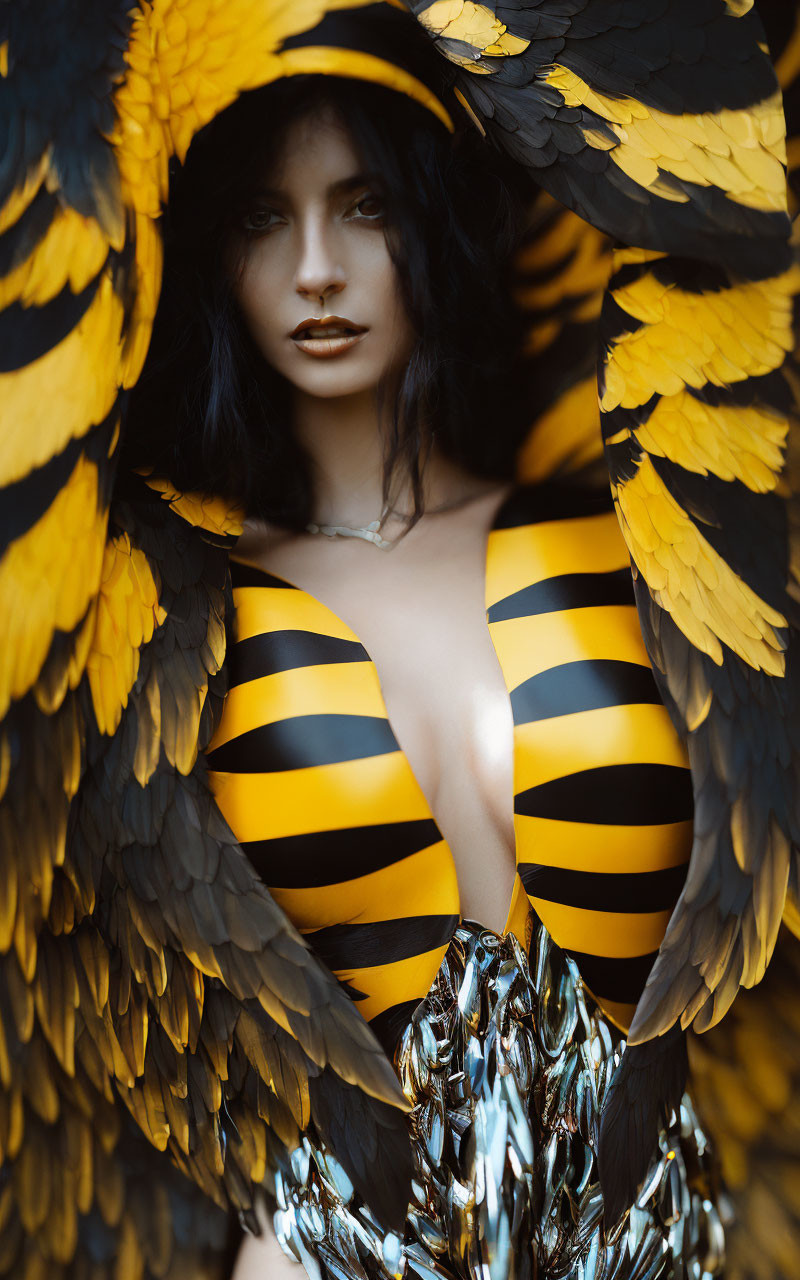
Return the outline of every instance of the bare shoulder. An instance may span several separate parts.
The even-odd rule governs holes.
[[[244,523],[243,531],[238,540],[236,548],[236,558],[258,563],[268,560],[273,554],[278,554],[301,540],[301,536],[296,532],[257,520],[247,519]]]

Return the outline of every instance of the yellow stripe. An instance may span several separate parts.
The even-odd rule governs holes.
[[[692,845],[693,825],[691,821],[643,826],[603,825],[514,815],[519,861],[583,872],[604,872],[627,873],[656,871],[683,864],[688,860]]]
[[[680,181],[718,187],[731,199],[746,206],[764,210],[783,210],[786,206],[784,125],[781,93],[739,109],[723,109],[718,112],[671,114],[652,108],[631,97],[612,98],[599,93],[568,68],[555,64],[545,77],[547,83],[558,90],[567,105],[583,107],[605,119],[618,141],[609,156],[636,183],[667,198],[682,200],[689,198],[662,182],[661,173],[673,174]],[[608,151],[610,142],[588,127],[581,128],[589,144]]]
[[[0,646],[0,717],[5,715],[10,701],[20,698],[34,686],[45,662],[56,630],[69,634],[81,622],[100,583],[106,542],[107,512],[99,508],[102,489],[97,465],[80,455],[68,480],[57,492],[48,509],[32,527],[10,544],[0,562],[0,614],[3,619],[3,642]],[[46,707],[50,713],[65,695],[68,685],[74,688],[79,681],[92,631],[85,629],[81,641],[76,642],[70,658],[66,652],[60,660],[61,680],[52,682],[59,696]],[[53,417],[52,404],[43,397],[42,402]]]
[[[676,500],[646,454],[634,475],[618,488],[616,495],[621,519],[632,554],[656,601],[671,617],[691,643],[719,664],[723,663],[723,643],[754,668],[781,677],[785,671],[784,642],[775,630],[786,626],[786,618],[763,599],[733,570]]]
[[[445,841],[440,841],[391,865],[359,877],[330,885],[305,888],[269,887],[275,900],[299,929],[317,929],[341,923],[369,923],[430,914],[454,915],[459,913],[459,896],[454,862]],[[330,873],[335,874],[336,868],[332,865]]]
[[[599,606],[543,614],[490,624],[490,632],[509,690],[514,690],[527,679],[563,664],[589,659],[616,660],[649,667],[635,605]]]
[[[677,396],[661,396],[645,423],[637,426],[635,433],[638,443],[648,454],[666,458],[684,469],[706,476],[709,471],[723,480],[738,480],[752,490],[761,493],[774,490],[784,466],[784,450],[789,427],[788,418],[755,406],[710,406],[682,390]],[[619,437],[630,437],[632,433],[625,427]]]
[[[101,280],[92,303],[73,329],[56,345],[22,369],[0,374],[0,403],[3,407],[3,446],[0,470],[0,484],[5,486],[21,478],[62,451],[71,439],[83,437],[93,425],[102,422],[112,409],[117,395],[117,368],[109,353],[116,353],[123,320],[123,303],[115,293],[110,276],[106,274]]]
[[[688,767],[688,758],[663,705],[637,704],[594,709],[516,727],[515,793],[519,793],[529,788],[585,769],[638,763],[661,764]]]
[[[428,806],[403,754],[398,751],[367,759],[271,773],[239,774],[210,772],[209,777],[223,815],[241,842],[357,826],[431,818]]]
[[[560,948],[608,958],[635,958],[657,950],[663,938],[672,910],[638,913],[598,911],[562,905],[531,896],[530,901],[546,928]]]
[[[411,958],[384,965],[362,968],[334,970],[337,978],[348,982],[367,995],[366,999],[358,1002],[357,1007],[367,1020],[371,1020],[392,1006],[411,999],[422,999],[427,994],[434,979],[447,949],[445,945]],[[308,941],[313,947],[313,934],[309,934]]]
[[[619,1030],[627,1034],[633,1019],[637,1004],[629,1002],[619,1002],[597,997],[590,991],[591,996]]]
[[[739,280],[722,290],[697,293],[659,279],[655,274],[644,274],[613,291],[613,299],[626,313],[642,323],[614,339],[605,361],[601,408],[607,413],[618,407],[635,408],[648,402],[655,392],[670,396],[680,394],[687,386],[701,390],[707,383],[724,387],[755,376],[763,376],[780,367],[794,343],[793,308],[800,271],[795,265],[780,275],[759,281]]]
[[[517,455],[516,466],[517,474],[522,481],[544,481],[557,470],[572,471],[601,456],[603,448],[600,424],[596,373],[573,384],[539,416]]]
[[[285,50],[276,56],[283,76],[303,74],[324,74],[358,79],[382,85],[402,93],[424,106],[436,116],[449,132],[454,133],[453,121],[445,106],[424,83],[399,66],[374,55],[350,49],[325,46],[305,46]]]
[[[534,583],[564,574],[615,571],[629,564],[629,556],[614,511],[598,515],[497,530],[490,532],[487,553],[487,607]]]
[[[222,722],[209,751],[255,728],[295,716],[329,714],[366,716],[387,718],[376,671],[372,662],[361,662],[302,667],[261,677],[232,688],[228,694]]]
[[[74,294],[81,292],[100,271],[108,257],[109,244],[105,234],[94,220],[83,216],[70,207],[62,207],[56,212],[47,231],[27,258],[0,280],[0,309],[18,300],[25,306],[43,306],[50,301],[68,284]]]
[[[358,636],[328,608],[312,596],[301,590],[265,587],[241,587],[233,590],[236,613],[237,640],[241,641],[257,635],[283,630],[300,630],[331,637],[360,642]]]
[[[528,899],[520,875],[516,874],[509,910],[503,932],[504,936],[513,933],[527,952],[530,947],[533,925],[533,917]]]

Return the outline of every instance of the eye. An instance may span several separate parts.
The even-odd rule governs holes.
[[[383,200],[373,192],[367,191],[358,198],[351,208],[350,214],[372,223],[381,223],[385,220],[386,212]]]
[[[272,209],[265,207],[255,207],[245,211],[240,219],[243,231],[255,234],[263,233],[272,229],[282,221],[281,217]]]

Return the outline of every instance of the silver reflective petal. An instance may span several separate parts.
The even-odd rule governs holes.
[[[395,1057],[399,1078],[413,1109],[409,1117],[416,1168],[404,1238],[385,1232],[355,1191],[340,1164],[312,1134],[284,1160],[275,1180],[277,1234],[286,1251],[300,1260],[316,1280],[319,1260],[336,1280],[529,1280],[544,1276],[552,1280],[717,1280],[725,1263],[724,1221],[708,1190],[716,1183],[713,1158],[688,1096],[664,1132],[638,1199],[618,1224],[605,1225],[596,1162],[596,1144],[602,1101],[626,1043],[585,990],[576,967],[535,920],[529,959],[513,934],[503,938],[466,921],[458,928],[431,989],[403,1035]]]

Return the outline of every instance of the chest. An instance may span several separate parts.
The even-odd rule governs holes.
[[[591,989],[616,1002],[635,999],[680,888],[691,837],[691,784],[685,754],[660,701],[639,630],[627,554],[612,511],[543,518],[538,510],[512,511],[470,546],[468,540],[393,561],[391,575],[379,558],[342,560],[329,575],[320,555],[314,580],[288,557],[270,559],[269,568],[235,564],[236,639],[228,658],[231,687],[209,757],[212,784],[223,814],[278,901],[334,969],[368,994],[363,1009],[370,1018],[402,989],[425,989],[460,914],[498,928],[519,885],[555,939],[581,959]]]
[[[469,850],[478,831],[482,842],[505,847],[507,863],[513,867],[512,785],[513,765],[513,726],[509,695],[487,623],[486,578],[486,537],[465,528],[461,537],[447,547],[437,545],[437,534],[410,547],[403,557],[362,559],[355,572],[316,584],[316,591],[359,639],[373,664],[385,713],[404,756],[457,860],[463,864],[463,881],[469,877]]]

